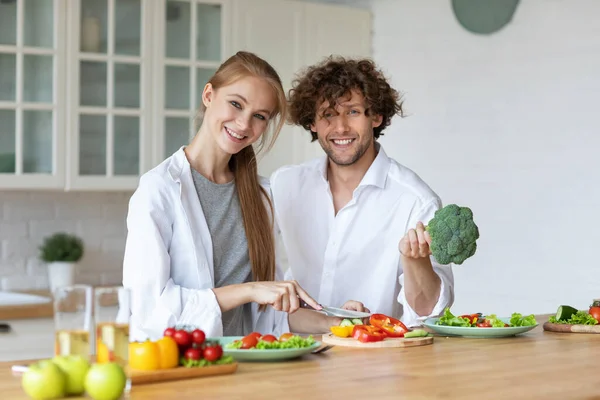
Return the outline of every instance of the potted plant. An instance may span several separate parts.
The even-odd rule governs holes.
[[[41,260],[47,263],[50,288],[52,292],[59,287],[73,285],[74,281],[75,265],[83,256],[84,248],[82,240],[75,235],[59,232],[45,238],[43,243],[40,247],[40,256]]]

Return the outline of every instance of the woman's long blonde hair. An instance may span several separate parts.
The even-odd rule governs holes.
[[[260,184],[258,174],[256,154],[253,146],[248,146],[232,156],[229,164],[234,176],[241,208],[247,241],[253,277],[254,281],[269,281],[275,279],[275,246],[271,221],[274,219],[273,208],[269,195]],[[252,53],[240,51],[225,61],[208,81],[215,90],[233,83],[241,78],[250,77],[255,77],[263,79],[271,86],[277,99],[277,106],[270,117],[268,126],[257,145],[257,152],[271,149],[285,122],[287,111],[287,102],[282,84],[279,76],[275,70],[269,63]],[[205,107],[202,103],[199,113],[201,117],[204,113]],[[268,215],[267,204],[272,215]]]

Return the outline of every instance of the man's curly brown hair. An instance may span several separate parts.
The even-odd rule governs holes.
[[[338,56],[331,56],[317,64],[306,68],[300,76],[293,81],[292,88],[289,92],[289,119],[290,123],[302,126],[311,132],[313,143],[317,138],[317,134],[311,130],[310,126],[314,124],[317,113],[317,106],[326,101],[331,105],[335,104],[341,97],[348,96],[353,89],[357,90],[364,96],[366,104],[366,115],[382,115],[382,123],[374,129],[374,137],[379,138],[385,128],[391,123],[391,119],[397,114],[403,117],[401,94],[391,87],[384,75],[371,59],[349,59]]]

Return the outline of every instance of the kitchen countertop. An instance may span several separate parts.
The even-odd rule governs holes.
[[[274,363],[240,363],[237,372],[231,375],[207,377],[180,381],[134,386],[130,395],[131,399],[157,399],[176,398],[180,400],[204,398],[245,399],[329,399],[346,398],[393,399],[403,398],[420,399],[454,398],[467,399],[600,399],[600,388],[595,377],[600,353],[600,335],[545,332],[542,327],[548,315],[536,317],[540,324],[532,331],[515,337],[492,339],[475,339],[437,336],[431,346],[391,349],[358,349],[338,346],[324,353],[306,356],[298,360]],[[26,399],[18,377],[13,377],[10,370],[11,362],[0,363],[0,391],[5,399]]]
[[[52,317],[53,315],[53,304],[51,300],[47,303],[41,304],[27,304],[15,306],[16,305],[0,305],[0,321],[8,321],[32,318],[34,319]],[[15,291],[16,293],[20,293],[37,295],[52,298],[51,293],[47,290],[32,290],[28,291]]]

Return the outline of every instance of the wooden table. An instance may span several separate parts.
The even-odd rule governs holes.
[[[240,363],[236,374],[181,381],[134,386],[130,395],[131,399],[243,399],[247,400],[280,399],[431,399],[581,399],[600,399],[599,369],[600,365],[600,334],[546,333],[541,327],[548,317],[539,316],[540,325],[532,331],[515,337],[496,339],[476,339],[436,337],[432,345],[405,349],[361,349],[336,347],[322,354],[306,356],[300,360],[275,363]],[[26,399],[18,378],[12,376],[10,369],[13,362],[0,363],[0,396],[1,400]]]

